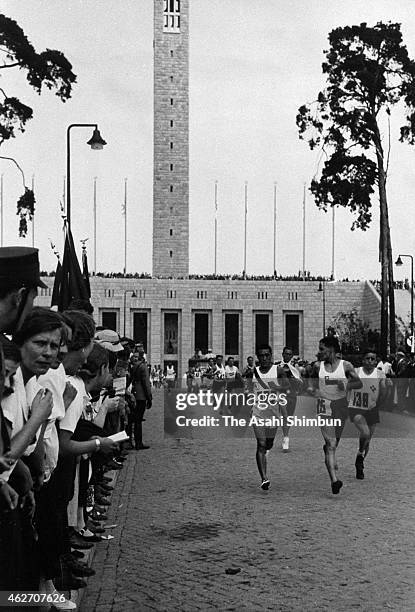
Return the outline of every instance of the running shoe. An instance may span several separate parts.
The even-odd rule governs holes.
[[[334,494],[338,494],[343,485],[342,481],[338,480],[336,481],[331,483],[332,493]]]
[[[358,454],[356,457],[355,463],[356,471],[356,479],[364,479],[364,459],[362,455]]]
[[[45,594],[48,596],[49,600],[52,604],[52,607],[56,610],[76,610],[77,606],[76,603],[67,598],[55,588],[55,589],[42,592],[42,595]]]
[[[288,436],[284,436],[282,440],[282,448],[283,452],[289,452],[289,438]]]
[[[267,480],[263,480],[260,486],[262,490],[269,490],[270,486],[270,480],[266,479]]]

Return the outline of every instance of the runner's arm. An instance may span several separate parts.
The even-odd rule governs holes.
[[[314,363],[311,369],[307,373],[308,375],[306,379],[306,392],[312,395],[314,395],[317,390],[318,386],[318,380],[320,365],[320,361]]]
[[[353,366],[350,362],[344,361],[344,367],[345,373],[348,380],[346,386],[346,391],[353,389],[358,389],[362,388],[363,384],[356,372]]]

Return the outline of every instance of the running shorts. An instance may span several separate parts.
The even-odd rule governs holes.
[[[368,426],[374,425],[380,422],[379,413],[378,408],[374,408],[370,410],[366,410],[357,408],[349,408],[349,416],[352,423],[354,418],[357,415],[363,415],[366,420]]]

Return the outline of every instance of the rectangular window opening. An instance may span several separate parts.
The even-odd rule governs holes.
[[[270,330],[269,321],[269,316],[267,313],[255,314],[255,347],[256,347],[262,344],[270,344],[270,338],[269,334]]]
[[[164,354],[178,354],[178,313],[164,313]]]
[[[225,313],[225,353],[228,355],[239,355],[239,313]]]
[[[101,324],[104,328],[114,330],[112,331],[117,331],[117,312],[115,311],[102,311]]]
[[[194,326],[194,343],[195,353],[199,350],[204,354],[208,353],[209,343],[209,317],[208,313],[195,313]]]
[[[300,322],[300,316],[297,314],[285,314],[285,345],[291,348],[296,355],[299,354],[299,344]]]
[[[148,349],[148,314],[145,312],[133,312],[133,338],[136,343],[142,343],[144,347],[146,353]]]

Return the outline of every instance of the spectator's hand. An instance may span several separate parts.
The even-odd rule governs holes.
[[[41,389],[35,396],[31,405],[31,412],[41,419],[42,421],[46,421],[49,417],[52,411],[53,405],[53,397],[51,391],[48,389]]]
[[[20,508],[25,510],[26,516],[33,518],[35,511],[35,501],[34,494],[33,490],[29,490],[21,499]]]
[[[118,443],[117,443],[110,439],[105,437],[97,437],[100,441],[100,449],[104,454],[108,454],[119,449]]]
[[[110,413],[118,411],[119,399],[121,398],[115,397],[111,398],[107,397],[104,401],[102,405],[107,409],[107,413]]]
[[[44,480],[44,476],[43,472],[35,475],[32,475],[33,483],[33,489],[36,493],[37,492],[40,490],[43,485]]]
[[[4,482],[0,484],[0,508],[3,510],[13,510],[17,507],[18,501],[18,494],[8,483]]]
[[[75,398],[78,392],[76,388],[68,381],[67,381],[63,395],[63,399],[65,408],[65,411],[73,401]]]
[[[6,454],[7,455],[0,456],[0,473],[1,473],[8,470],[12,467],[15,462],[15,460],[11,458]]]
[[[151,398],[147,400],[146,409],[150,409],[152,406],[152,398]]]
[[[122,397],[118,397],[119,402],[118,405],[118,409],[120,413],[121,416],[125,416],[126,410],[126,402],[124,398]]]

